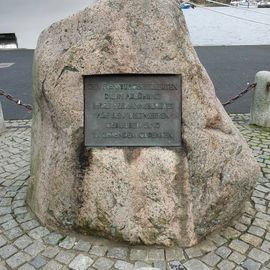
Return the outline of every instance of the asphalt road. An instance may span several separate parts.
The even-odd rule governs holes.
[[[216,93],[221,102],[225,102],[231,97],[235,95],[240,91],[246,88],[247,82],[254,82],[255,73],[261,70],[270,70],[270,63],[269,59],[270,51],[270,46],[266,46],[227,46],[195,47],[201,61],[205,67],[216,88]],[[0,50],[0,88],[19,98],[25,103],[32,103],[32,68],[33,50],[22,50]],[[0,100],[2,104],[4,116],[5,119],[27,119],[31,118],[31,113],[24,109],[14,104],[0,96]],[[226,107],[226,111],[236,113],[244,113],[249,112],[251,97],[251,92],[233,104]],[[15,63],[11,66],[6,68],[1,68],[1,63]]]
[[[26,103],[32,104],[32,72],[33,50],[22,50],[0,50],[0,63],[15,63],[11,66],[6,68],[0,68],[0,89],[4,90],[10,94],[15,96],[22,100],[25,104]],[[0,96],[4,117],[5,120],[12,119],[31,119],[31,113],[25,109]]]

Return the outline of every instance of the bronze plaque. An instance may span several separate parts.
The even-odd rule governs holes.
[[[85,105],[84,109],[85,139],[85,147],[104,147],[113,146],[129,147],[134,146],[138,147],[153,146],[181,146],[181,75],[90,75],[84,77],[84,95]]]

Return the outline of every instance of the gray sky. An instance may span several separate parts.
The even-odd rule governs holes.
[[[35,48],[38,36],[42,30],[54,22],[64,18],[92,4],[96,0],[0,0],[0,33],[15,32],[18,40],[19,48]]]

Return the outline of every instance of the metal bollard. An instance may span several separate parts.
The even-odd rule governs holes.
[[[253,124],[264,127],[270,127],[270,86],[269,88],[270,82],[270,72],[268,71],[261,71],[256,74],[255,81],[257,83],[255,91],[254,90],[253,95],[252,102],[250,112],[250,124]]]
[[[0,135],[5,129],[5,127],[3,114],[1,102],[0,103]]]

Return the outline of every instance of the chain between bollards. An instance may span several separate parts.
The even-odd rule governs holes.
[[[20,106],[24,107],[25,108],[30,111],[32,111],[33,107],[32,109],[32,105],[23,103],[21,100],[15,97],[14,97],[6,92],[4,90],[0,89],[0,96],[4,96],[4,97]]]
[[[251,83],[253,84],[249,84],[246,89],[245,89],[242,91],[237,95],[229,99],[227,102],[221,104],[224,106],[224,107],[235,102],[238,99],[247,93],[252,90],[255,90],[256,85],[258,84],[254,83]]]
[[[33,108],[32,105],[23,103],[21,100],[15,97],[14,97],[6,92],[4,90],[0,89],[0,96],[4,96],[4,97],[20,106],[24,107],[25,108],[30,111],[32,111]],[[227,102],[221,104],[224,106],[224,107],[228,105],[233,103],[241,97],[250,91],[255,89],[256,85],[256,83],[252,83],[247,86],[247,88],[242,91],[237,95],[228,100]],[[270,81],[267,85],[267,90],[269,90],[270,92]]]

